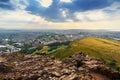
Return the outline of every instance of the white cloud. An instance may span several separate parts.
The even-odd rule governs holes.
[[[120,4],[119,6],[120,2],[115,2],[115,3],[108,7],[103,9],[103,10],[107,12],[108,16],[110,16],[112,20],[120,19]]]
[[[103,9],[108,10],[117,10],[117,8],[120,8],[120,2],[114,2],[112,5],[105,8]]]
[[[69,19],[67,21],[69,22],[49,22],[47,21],[43,18],[39,16],[30,14],[28,12],[21,10],[12,11],[4,10],[0,10],[1,11],[0,14],[0,28],[15,29],[120,29],[119,26],[120,28],[119,24],[120,26],[120,20],[112,20],[114,21],[106,20],[99,21],[87,22],[73,22],[73,21]],[[99,14],[101,14],[100,12]]]
[[[15,28],[25,28],[23,29],[28,28],[29,28],[34,25],[38,25],[39,26],[43,24],[46,24],[48,22],[46,21],[41,17],[36,15],[29,14],[28,12],[27,12],[23,10],[10,11],[8,10],[0,10],[1,11],[0,14],[0,27],[7,28],[12,28],[10,29]]]
[[[53,0],[35,0],[38,1],[42,6],[47,8],[48,7],[52,4]]]
[[[22,9],[22,10],[26,8],[29,4],[28,0],[10,0],[10,3],[17,9]]]
[[[74,14],[78,20],[85,21],[92,21],[105,20],[109,19],[109,15],[108,17],[107,14],[100,10],[93,10],[93,11],[79,12],[78,12]]]
[[[81,21],[96,21],[109,20],[107,21],[112,20],[116,20],[120,19],[120,13],[119,15],[120,11],[118,8],[120,8],[120,5],[117,3],[112,4],[111,6],[101,9],[88,11],[82,12],[78,12],[74,13],[74,15],[76,18],[77,19]]]
[[[77,19],[79,20],[78,22],[74,22],[73,18],[69,18],[70,15],[68,13],[70,12],[66,9],[61,9],[61,14],[64,19],[65,17],[67,22],[50,22],[45,20],[45,19],[38,15],[39,16],[28,13],[30,12],[25,11],[25,8],[29,5],[28,0],[11,0],[11,3],[17,8],[16,11],[4,10],[0,9],[0,28],[4,28],[15,29],[13,28],[20,29],[90,29],[88,28],[95,29],[101,29],[106,28],[116,29],[120,29],[119,26],[120,28],[120,10],[117,9],[120,8],[120,7],[118,3],[115,3],[109,7],[103,9],[87,11],[83,12],[77,12],[74,14]],[[37,0],[42,6],[47,8],[48,7],[52,4],[52,0]],[[72,0],[60,0],[63,2],[69,2]],[[5,3],[0,3],[0,4],[4,4]],[[23,1],[22,3],[19,1]]]
[[[66,15],[66,11],[62,11],[63,18],[64,17],[68,16]]]
[[[68,10],[66,9],[60,9],[60,10],[62,17],[66,18],[68,15]]]
[[[72,2],[72,0],[59,0],[62,2]]]

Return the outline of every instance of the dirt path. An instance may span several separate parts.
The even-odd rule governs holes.
[[[111,80],[105,76],[98,73],[92,72],[91,71],[91,75],[97,80]]]

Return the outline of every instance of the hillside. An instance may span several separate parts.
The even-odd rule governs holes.
[[[99,58],[111,67],[116,69],[119,70],[120,68],[119,69],[120,65],[120,43],[119,41],[106,39],[101,38],[87,37],[88,38],[84,38],[82,39],[76,40],[72,42],[66,47],[58,50],[54,53],[55,57],[62,59],[67,57],[73,54],[77,53],[82,52],[90,56],[94,57]]]
[[[89,57],[87,56],[82,53],[75,54],[66,59],[62,60],[58,60],[56,59],[52,56],[47,55],[43,54],[36,55],[28,54],[27,55],[18,53],[12,53],[10,54],[6,54],[0,55],[0,80],[119,80],[120,78],[120,73],[116,71],[112,70],[108,67],[104,66],[106,65],[99,60],[91,57]]]

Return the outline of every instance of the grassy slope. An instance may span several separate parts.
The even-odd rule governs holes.
[[[104,59],[106,63],[109,63],[113,60],[115,60],[118,66],[119,65],[120,67],[120,43],[119,41],[104,39],[100,38],[86,37],[88,38],[79,39],[81,40],[76,40],[70,43],[68,47],[61,50],[56,51],[55,56],[58,58],[62,59],[67,57],[75,53],[83,52],[88,55],[99,58]]]

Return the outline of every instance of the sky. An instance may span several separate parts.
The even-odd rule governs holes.
[[[0,29],[103,29],[116,30],[120,30],[120,0],[0,0]]]

